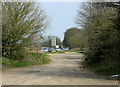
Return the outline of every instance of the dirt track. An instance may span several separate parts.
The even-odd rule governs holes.
[[[81,60],[82,56],[82,54],[71,52],[67,52],[69,53],[54,54],[50,54],[50,57],[53,61],[49,64],[44,65],[40,66],[26,67],[17,69],[13,69],[9,70],[3,72],[3,85],[118,85],[118,81],[116,80],[111,80],[110,78],[96,74],[93,72],[83,69],[79,68],[80,66],[79,64]]]

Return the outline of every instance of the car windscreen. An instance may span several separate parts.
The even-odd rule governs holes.
[[[47,50],[47,48],[43,48],[43,50]]]

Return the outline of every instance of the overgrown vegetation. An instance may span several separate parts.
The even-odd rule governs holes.
[[[85,54],[86,59],[85,62],[86,62],[85,65],[89,67],[91,69],[96,69],[95,71],[106,74],[120,74],[119,64],[120,64],[120,42],[120,2],[88,2],[86,3],[82,3],[78,11],[77,19],[76,22],[80,28],[81,29],[69,29],[65,32],[64,45],[65,46],[67,46],[71,48],[80,48],[80,50],[86,51]],[[109,70],[112,69],[111,71]]]
[[[15,60],[3,57],[2,59],[3,69],[6,68],[13,68],[22,67],[35,65],[39,65],[48,63],[52,60],[50,59],[49,59],[48,55],[41,53],[28,53],[24,56],[27,56],[23,59],[25,60]]]
[[[119,41],[120,24],[118,19],[120,16],[119,14],[120,10],[120,2],[111,3],[105,2],[107,3],[100,2],[102,3],[84,3],[82,7],[82,12],[80,9],[78,12],[78,17],[77,24],[81,26],[83,26],[82,27],[86,34],[88,39],[88,49],[86,55],[85,55],[87,59],[84,61],[87,63],[85,63],[88,67],[89,68],[94,70],[97,72],[107,74],[120,74],[119,66],[120,62],[119,57],[119,49],[117,48],[120,48],[119,44],[120,40]]]

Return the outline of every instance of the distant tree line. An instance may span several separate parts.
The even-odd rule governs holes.
[[[85,46],[87,47],[87,38],[85,36],[84,30],[83,29],[75,28],[71,28],[67,30],[64,35],[63,45],[66,47],[69,47],[70,49],[74,48],[78,48],[82,49],[86,47]]]

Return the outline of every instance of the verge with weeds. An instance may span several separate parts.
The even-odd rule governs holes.
[[[2,61],[3,69],[8,68],[15,68],[29,66],[38,65],[50,63],[51,59],[49,58],[47,54],[39,53],[26,53],[25,56],[26,57],[22,60],[15,60],[4,57],[3,56]]]
[[[119,68],[119,66],[114,67],[110,66],[112,67],[103,66],[91,65],[85,60],[81,63],[87,68],[85,69],[87,69],[95,72],[101,74],[108,75],[108,76],[112,75],[116,75],[120,73]]]
[[[65,53],[65,51],[58,51],[56,52],[47,52],[50,53]]]

